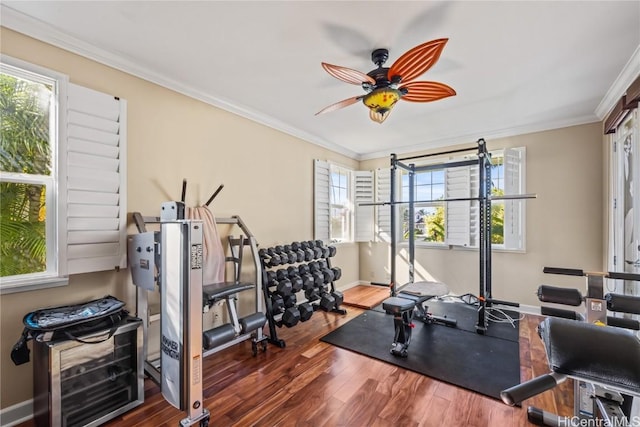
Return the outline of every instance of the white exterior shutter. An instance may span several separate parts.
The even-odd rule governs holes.
[[[504,244],[506,249],[524,249],[523,232],[522,227],[524,223],[523,218],[524,212],[522,200],[505,200],[504,204]],[[504,149],[504,156],[505,195],[509,195],[520,194],[524,193],[524,159],[525,153],[524,148],[520,149]]]
[[[446,203],[446,243],[450,245],[464,246],[466,247],[470,245],[470,234],[471,228],[470,223],[471,201],[455,201]],[[469,198],[471,193],[470,171],[469,167],[446,168],[446,185],[445,198]]]
[[[329,185],[329,162],[315,159],[314,164],[314,239],[322,240],[326,242],[330,241],[330,208]]]
[[[355,234],[354,238],[356,242],[368,242],[374,240],[374,206],[360,206],[360,203],[374,203],[374,179],[373,172],[369,171],[356,171],[353,173],[354,179],[354,193],[355,227]]]
[[[66,195],[67,238],[67,274],[85,273],[126,267],[126,101],[73,84],[69,84],[67,99]]]
[[[382,205],[376,207],[376,240],[383,242],[391,242],[391,224],[390,209],[396,209],[396,206]],[[378,168],[375,173],[376,188],[375,197],[375,203],[389,202],[391,197],[390,190],[390,169],[382,169]]]
[[[480,212],[479,201],[471,201],[470,206],[469,222],[470,230],[469,234],[470,236],[470,246],[476,248],[479,246],[479,216]],[[478,166],[471,166],[469,169],[470,191],[470,198],[479,197],[479,171]]]

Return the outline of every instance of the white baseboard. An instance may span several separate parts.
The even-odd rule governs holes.
[[[33,399],[32,399],[1,409],[0,412],[0,426],[5,427],[11,427],[27,421],[33,418]]]

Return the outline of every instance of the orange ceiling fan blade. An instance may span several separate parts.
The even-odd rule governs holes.
[[[315,114],[316,115],[322,114],[330,112],[346,107],[355,103],[361,100],[363,96],[357,96],[355,97],[349,98],[338,102],[328,106],[323,109]]]
[[[456,91],[447,85],[439,82],[420,81],[418,82],[411,82],[401,86],[400,89],[406,89],[409,91],[401,97],[402,100],[416,102],[428,102],[437,100],[456,95]]]
[[[422,44],[411,49],[395,61],[388,71],[388,77],[390,81],[395,76],[400,76],[403,82],[408,82],[416,78],[425,72],[437,62],[444,47],[449,38],[443,38],[430,41]]]
[[[330,64],[322,62],[322,66],[329,74],[338,79],[347,83],[356,85],[360,85],[365,82],[375,84],[375,80],[371,77],[366,74],[359,71],[344,67]]]

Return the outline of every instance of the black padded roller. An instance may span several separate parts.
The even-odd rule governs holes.
[[[241,333],[247,333],[256,330],[263,327],[267,320],[266,316],[261,312],[257,312],[240,319],[239,318],[239,323],[241,327]]]
[[[583,317],[578,313],[576,311],[559,309],[558,308],[546,307],[542,306],[541,309],[541,314],[545,316],[550,316],[564,318],[574,320],[583,320]]]
[[[616,312],[628,313],[633,314],[640,314],[640,297],[629,295],[625,295],[609,293],[605,295],[605,299],[607,302],[607,309]]]
[[[566,305],[577,306],[581,305],[583,299],[581,294],[578,290],[569,288],[564,288],[547,285],[540,285],[537,291],[537,296],[540,301]]]
[[[555,387],[558,383],[555,377],[550,374],[546,374],[520,384],[516,385],[500,392],[500,396],[503,402],[509,406],[513,406],[525,400]]]
[[[609,326],[627,329],[632,330],[640,330],[640,322],[632,319],[620,318],[609,316],[607,316],[607,325]]]
[[[207,350],[214,348],[231,340],[235,337],[235,330],[231,324],[225,324],[218,327],[208,330],[203,333],[203,348]]]

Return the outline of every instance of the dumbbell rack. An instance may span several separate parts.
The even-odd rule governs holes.
[[[259,250],[259,255],[262,267],[262,281],[266,310],[266,314],[269,324],[269,341],[284,349],[285,341],[277,337],[277,328],[285,326],[292,327],[311,318],[313,313],[318,310],[346,314],[346,310],[340,307],[343,301],[343,294],[335,289],[335,283],[341,276],[341,268],[331,266],[331,259],[336,253],[336,246],[325,246],[322,240],[295,242],[289,245],[281,245]],[[305,299],[297,302],[297,294],[304,292]]]

